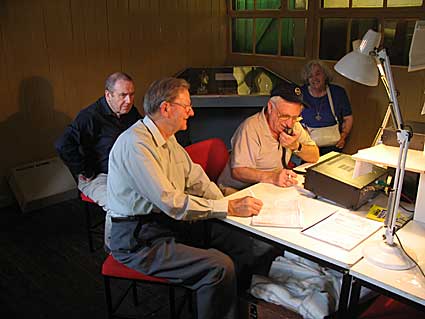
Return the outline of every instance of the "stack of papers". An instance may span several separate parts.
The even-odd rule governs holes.
[[[380,229],[382,227],[382,223],[377,221],[371,220],[354,214],[347,211],[337,211],[319,222],[303,230],[302,233],[306,235],[342,248],[349,251]]]
[[[293,200],[278,199],[273,201],[264,202],[264,205],[261,210],[259,215],[252,217],[251,222],[251,226],[260,226],[281,227],[298,228],[302,228],[302,213],[299,199]]]

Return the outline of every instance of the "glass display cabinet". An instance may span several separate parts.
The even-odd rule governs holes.
[[[176,77],[186,79],[190,84],[190,91],[192,103],[194,107],[195,116],[189,119],[187,131],[176,134],[177,139],[183,146],[213,137],[222,138],[230,150],[230,140],[235,130],[243,120],[257,112],[266,105],[272,89],[283,82],[293,82],[261,66],[232,66],[225,67],[188,68],[178,73]]]

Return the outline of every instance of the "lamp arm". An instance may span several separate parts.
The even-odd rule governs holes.
[[[381,74],[381,79],[383,75],[386,78],[388,87],[387,92],[388,96],[389,96],[390,104],[392,107],[391,112],[392,110],[393,119],[396,125],[396,129],[403,129],[403,121],[398,103],[396,91],[392,74],[389,56],[387,54],[385,48],[377,52],[377,57],[383,65],[383,74]],[[378,64],[378,69],[382,72]],[[385,87],[385,82],[384,85]],[[388,93],[389,89],[389,94]]]
[[[388,202],[388,209],[386,221],[385,225],[387,226],[386,231],[386,236],[385,240],[388,245],[394,245],[394,236],[396,228],[396,223],[404,178],[405,168],[411,135],[409,131],[403,129],[397,131],[397,139],[400,145],[400,147],[398,159],[397,166],[393,187],[390,194]]]
[[[390,61],[385,49],[379,51],[376,47],[375,50],[370,53],[375,59],[376,64],[380,75],[380,78],[385,88],[389,102],[386,114],[379,130],[374,140],[373,145],[376,145],[381,138],[383,131],[387,125],[389,119],[391,114],[394,114],[394,106],[393,102],[397,97],[396,91],[393,83],[392,86],[394,89],[394,95],[392,95],[389,82],[387,76],[386,70],[391,73],[391,67],[389,63],[384,68],[383,63],[385,64],[385,61]],[[392,116],[393,125],[396,129],[400,127],[399,126],[396,117]],[[392,74],[389,74],[388,76],[392,79]]]
[[[370,55],[374,57],[380,76],[380,78],[383,84],[387,94],[388,99],[391,101],[391,95],[388,82],[386,76],[384,69],[382,65],[381,60],[382,59],[378,58],[378,52],[376,48],[375,50],[370,52]],[[372,143],[372,147],[378,144],[381,139],[384,130],[387,126],[388,121],[391,115],[392,109],[393,107],[391,102],[389,102],[389,104],[385,115],[380,127],[379,128]],[[396,124],[393,118],[393,123],[396,128]]]
[[[394,123],[397,130],[397,139],[400,147],[393,187],[390,194],[388,204],[388,209],[386,223],[387,228],[385,242],[392,247],[394,244],[394,236],[396,228],[396,223],[402,188],[409,145],[412,133],[404,129],[403,121],[398,103],[397,96],[391,70],[390,60],[384,48],[377,53],[375,49],[375,55],[377,66],[388,95],[391,112]]]
[[[386,76],[384,69],[382,65],[381,59],[377,57],[377,53],[374,52],[375,60],[380,76],[380,78],[383,84],[387,94],[387,95],[390,101],[391,99],[391,95],[388,82]]]

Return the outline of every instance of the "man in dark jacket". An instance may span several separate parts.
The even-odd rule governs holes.
[[[105,83],[105,91],[104,96],[100,98],[94,103],[80,111],[75,119],[65,130],[64,134],[56,141],[55,146],[61,158],[71,171],[78,182],[78,189],[106,210],[106,191],[109,155],[111,148],[120,134],[142,117],[133,104],[135,91],[134,82],[130,76],[121,72],[117,72],[108,76]],[[107,214],[105,225],[105,246],[109,248],[109,239],[110,219]]]

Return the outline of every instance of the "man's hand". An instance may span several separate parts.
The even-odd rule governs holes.
[[[282,147],[288,148],[292,150],[294,150],[298,149],[299,145],[299,144],[298,140],[301,134],[301,132],[296,132],[294,129],[291,136],[283,131],[279,134],[279,142]]]
[[[242,198],[231,200],[229,200],[228,205],[228,215],[230,216],[249,217],[254,215],[258,215],[263,205],[262,201],[253,197],[247,196]]]
[[[289,187],[297,184],[298,183],[297,178],[297,174],[292,171],[293,170],[282,169],[282,170],[275,173],[272,183],[275,185],[282,187]]]
[[[94,176],[90,177],[87,177],[82,174],[79,174],[78,176],[78,180],[80,180],[84,182],[91,182],[89,181],[93,180]]]

